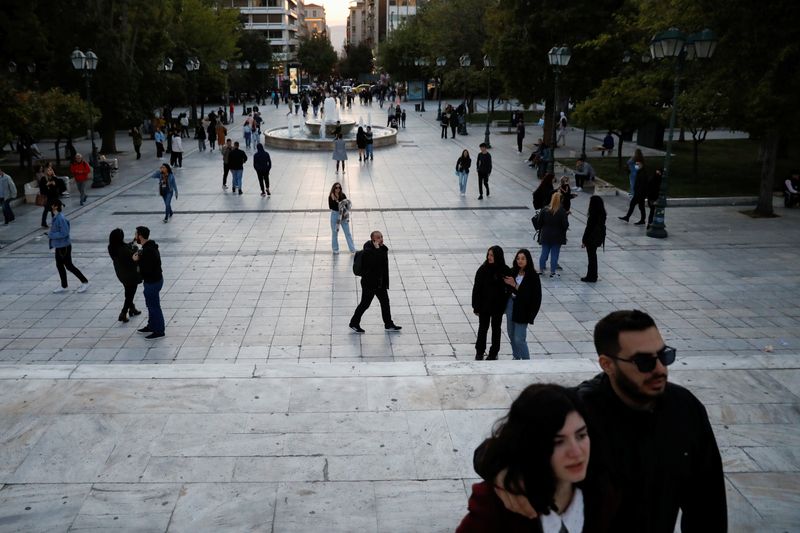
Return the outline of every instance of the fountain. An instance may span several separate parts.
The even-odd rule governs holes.
[[[328,96],[325,100],[321,119],[311,118],[306,119],[304,128],[300,125],[294,124],[291,115],[287,121],[287,127],[270,129],[265,134],[265,144],[273,147],[300,150],[332,150],[335,130],[339,129],[346,142],[347,149],[356,149],[356,122],[349,118],[340,117],[335,98]],[[396,144],[397,129],[372,126],[373,140],[373,146],[378,147]],[[371,113],[368,113],[367,126],[371,126]],[[363,119],[359,119],[359,125],[363,126]]]

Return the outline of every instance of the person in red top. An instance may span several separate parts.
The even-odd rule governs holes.
[[[85,191],[85,186],[91,173],[91,166],[85,161],[84,161],[81,154],[76,154],[74,162],[70,165],[70,172],[75,181],[80,194],[80,205],[83,206],[87,198]]]

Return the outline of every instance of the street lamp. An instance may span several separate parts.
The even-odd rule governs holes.
[[[429,62],[427,58],[419,58],[415,60],[415,66],[420,67],[423,72],[423,89],[422,100],[420,109],[421,113],[426,111],[425,106],[425,101],[427,94],[427,74],[425,74],[425,67],[429,67]]]
[[[688,36],[674,27],[657,34],[650,41],[650,53],[653,59],[675,58],[675,70],[673,95],[666,152],[660,189],[653,220],[647,231],[647,236],[655,238],[666,238],[668,234],[665,228],[665,211],[667,202],[668,180],[677,111],[677,99],[679,92],[680,75],[685,61],[697,58],[704,59],[709,59],[714,53],[717,43],[714,33],[708,29]]]
[[[471,62],[470,56],[468,54],[464,54],[459,57],[459,62],[460,66],[464,69],[464,98],[463,103],[465,112],[464,115],[464,125],[463,130],[459,133],[462,135],[468,135],[466,123],[466,115],[468,110],[467,101],[467,70],[470,66]]]
[[[191,100],[191,118],[194,122],[197,118],[196,101],[197,86],[196,88],[196,74],[193,74],[198,71],[200,67],[200,60],[195,57],[188,57],[185,63],[185,67],[191,79],[191,87],[192,91]],[[204,115],[204,108],[200,113]]]
[[[98,57],[90,48],[85,54],[76,47],[71,55],[71,60],[73,68],[81,73],[86,81],[87,95],[87,100],[89,108],[89,125],[91,144],[92,149],[91,158],[92,166],[96,163],[97,150],[94,139],[93,124],[93,116],[91,98],[91,90],[90,83],[91,77],[97,67]]]
[[[437,87],[438,108],[437,112],[437,116],[436,120],[441,122],[441,71],[446,64],[447,60],[445,56],[440,56],[436,58],[436,64],[438,68]]]
[[[237,62],[236,66],[237,70],[250,70],[250,61],[246,60],[242,62]],[[245,99],[243,99],[242,104],[242,116],[243,116],[247,115],[246,107],[246,103]]]
[[[490,139],[490,120],[491,116],[490,112],[491,98],[491,69],[495,66],[488,54],[483,57],[484,68],[488,70],[487,95],[487,114],[484,143],[486,144],[487,148],[491,148]]]
[[[571,58],[571,50],[565,45],[552,47],[548,52],[548,63],[553,67],[554,75],[554,103],[552,131],[551,162],[550,172],[554,172],[555,158],[555,152],[557,145],[556,127],[557,121],[557,116],[559,105],[559,96],[558,92],[559,76],[561,69],[567,66]]]

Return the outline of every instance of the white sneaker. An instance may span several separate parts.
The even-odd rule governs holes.
[[[76,290],[76,292],[81,293],[86,292],[89,286],[89,282],[87,281],[86,283],[82,283],[80,287]]]
[[[66,292],[67,290],[67,289],[62,287],[58,287],[52,291],[54,293],[52,294],[57,294]]]

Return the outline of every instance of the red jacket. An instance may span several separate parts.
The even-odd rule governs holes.
[[[492,485],[486,482],[472,485],[472,494],[469,499],[468,506],[469,513],[465,516],[456,530],[456,533],[538,533],[542,532],[541,525],[538,519],[529,519],[506,509],[502,502],[496,494]]]
[[[84,160],[79,163],[72,163],[70,166],[70,171],[74,178],[76,182],[83,182],[88,180],[91,172],[91,168],[87,162]]]

